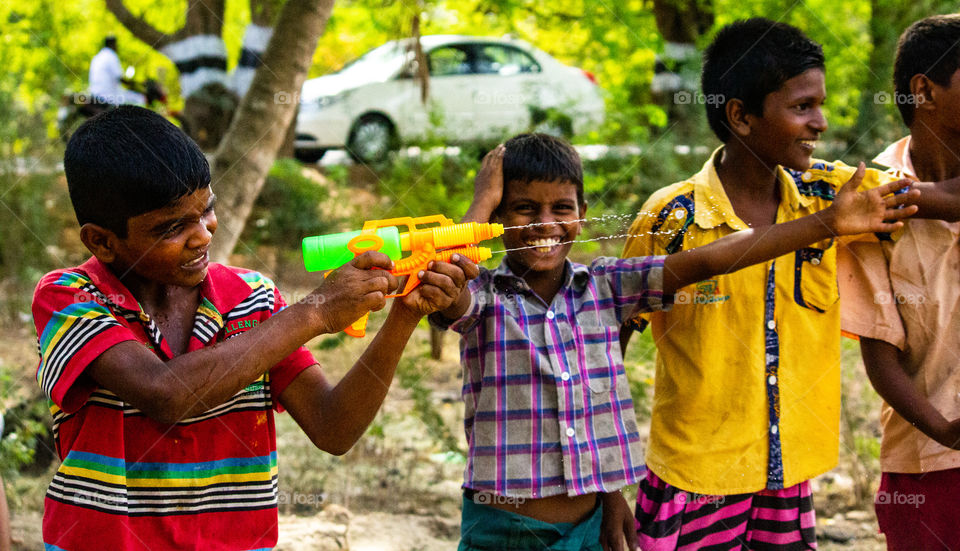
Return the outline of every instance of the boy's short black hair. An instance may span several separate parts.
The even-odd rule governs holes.
[[[64,158],[64,167],[70,196],[79,224],[93,223],[113,231],[120,238],[127,237],[127,222],[129,218],[170,205],[180,198],[210,185],[210,174],[208,162],[197,145],[177,127],[158,114],[144,108],[133,106],[120,106],[93,117],[79,127],[68,142]]]
[[[536,181],[549,182],[569,182],[576,186],[578,204],[584,205],[582,168],[579,155],[571,145],[562,139],[542,133],[524,133],[516,136],[506,141],[502,167],[504,186],[519,184],[525,184]]]
[[[701,78],[703,96],[711,99],[705,102],[709,126],[722,142],[727,142],[731,135],[725,109],[728,100],[740,99],[748,113],[762,116],[763,101],[767,95],[780,89],[786,81],[810,69],[825,69],[825,61],[821,46],[795,27],[763,18],[753,18],[734,22],[722,28],[705,51]]]
[[[960,67],[960,14],[930,16],[914,23],[900,36],[894,67],[895,99],[903,121],[909,127],[913,122],[917,100],[911,95],[910,81],[916,74],[924,74],[932,81],[941,86],[948,86],[952,76]]]

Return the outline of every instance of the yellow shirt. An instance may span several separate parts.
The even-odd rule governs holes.
[[[837,464],[840,403],[840,334],[835,241],[826,240],[768,262],[682,288],[676,293],[674,309],[643,316],[650,322],[658,350],[650,438],[646,456],[647,466],[665,481],[684,490],[705,494],[734,494],[789,487],[827,471]],[[714,167],[719,148],[701,171],[688,180],[660,190],[649,199],[631,229],[623,256],[664,254],[699,246],[748,227],[734,212]],[[779,223],[796,219],[830,206],[834,193],[856,170],[846,165],[814,161],[806,173],[779,169],[781,200],[775,220]],[[894,179],[881,172],[868,169],[862,187],[873,187]]]
[[[909,219],[892,241],[855,243],[841,252],[840,285],[844,298],[842,308],[842,328],[851,333],[888,342],[901,350],[899,361],[921,394],[949,420],[960,416],[960,327],[960,224],[937,220]],[[880,455],[881,467],[884,472],[919,473],[960,468],[960,452],[943,446],[924,434],[884,402],[881,415],[883,430]],[[907,136],[891,145],[873,161],[889,167],[894,174],[917,178],[909,152],[911,138]]]

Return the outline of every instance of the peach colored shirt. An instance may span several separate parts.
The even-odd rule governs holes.
[[[839,255],[839,279],[841,299],[841,326],[845,332],[889,342],[900,349],[900,362],[922,394],[948,419],[960,418],[960,246],[958,242],[960,223],[913,219],[890,241],[850,243]],[[906,421],[885,402],[882,407],[881,469],[885,472],[919,473],[960,467],[960,453],[938,444]],[[909,153],[910,136],[892,144],[873,161],[905,177],[916,177]]]

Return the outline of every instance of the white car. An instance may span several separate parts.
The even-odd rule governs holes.
[[[604,100],[593,76],[585,71],[564,65],[544,52],[518,40],[452,35],[421,36],[421,43],[429,68],[429,96],[425,105],[421,99],[421,85],[411,39],[392,41],[370,51],[338,72],[306,81],[301,92],[295,139],[296,156],[306,162],[316,162],[328,149],[345,148],[354,159],[366,162],[381,160],[401,144],[415,143],[430,139],[453,143],[501,140],[530,129],[570,135],[590,130],[604,121]]]

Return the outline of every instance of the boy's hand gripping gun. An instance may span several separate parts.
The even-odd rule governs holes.
[[[454,224],[452,220],[442,215],[420,217],[405,217],[365,222],[361,231],[306,237],[302,243],[304,262],[307,271],[330,271],[348,262],[363,252],[373,250],[386,254],[395,263],[391,273],[397,276],[409,276],[403,290],[387,297],[405,296],[420,283],[418,272],[426,269],[431,261],[449,261],[453,254],[459,254],[477,263],[488,259],[493,255],[490,248],[476,246],[480,242],[502,235],[504,231],[502,224],[473,222]],[[364,337],[368,313],[344,330],[348,334],[355,337]],[[409,231],[401,234],[398,227],[407,227]],[[417,227],[425,224],[439,224],[426,228]],[[409,251],[410,255],[402,258],[402,251]]]

